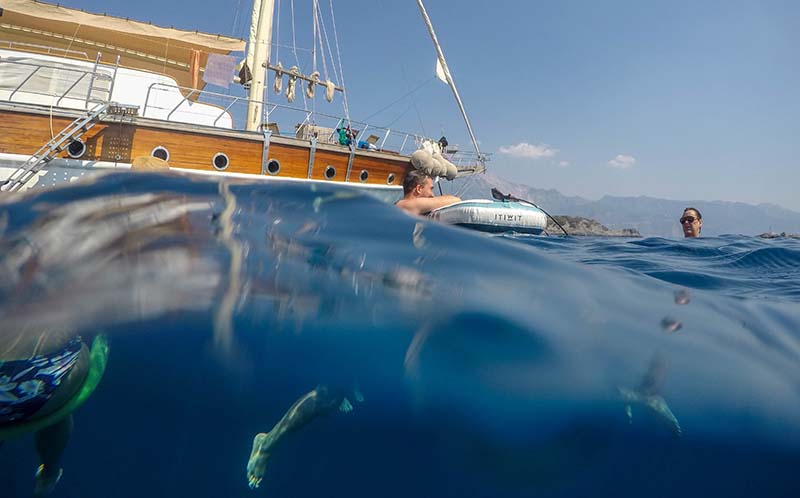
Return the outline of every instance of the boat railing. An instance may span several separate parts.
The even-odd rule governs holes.
[[[270,131],[274,135],[291,137],[307,140],[316,139],[317,143],[345,146],[352,144],[359,149],[380,151],[399,154],[409,154],[421,146],[424,141],[435,141],[422,135],[393,129],[353,120],[348,121],[344,117],[299,107],[271,102],[261,102],[264,116],[261,129]],[[187,110],[194,101],[217,107],[218,113],[212,118],[212,126],[219,126],[220,122],[230,123],[227,118],[232,119],[232,128],[242,130],[250,101],[247,97],[196,89],[162,82],[154,82],[148,86],[141,115],[145,117],[156,117],[170,119],[180,110]],[[458,167],[471,167],[487,157],[480,158],[473,152],[452,147],[444,149],[443,154]],[[160,92],[180,93],[182,97],[176,101],[159,102],[158,96]]]
[[[88,109],[92,103],[109,101],[113,88],[116,71],[110,74],[99,69],[99,63],[92,68],[81,68],[38,61],[33,62],[6,58],[1,58],[0,63],[0,94],[0,100],[28,103],[43,104],[61,107]]]

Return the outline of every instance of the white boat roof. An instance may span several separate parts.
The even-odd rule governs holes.
[[[192,62],[203,67],[209,53],[226,54],[235,51],[244,51],[246,41],[226,36],[157,26],[149,23],[102,14],[96,14],[33,0],[4,0],[0,6],[3,10],[0,19],[0,40],[12,44],[8,48],[16,48],[13,43],[28,47],[44,46],[63,51],[65,57],[75,58],[75,53],[84,52],[91,61],[97,52],[101,52],[105,62],[113,62],[113,58],[119,55],[123,66],[170,74],[182,85],[191,79],[190,70],[194,69]]]

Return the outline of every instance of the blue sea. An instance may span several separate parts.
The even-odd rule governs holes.
[[[371,196],[348,188],[287,182],[240,183],[193,177],[118,173],[0,201],[0,335],[25,330],[69,329],[88,343],[100,333],[109,340],[108,366],[96,391],[74,415],[74,429],[62,459],[64,473],[53,498],[232,497],[637,497],[800,497],[800,241],[734,235],[689,240],[491,236],[410,216]],[[269,431],[298,399],[316,388],[345,393],[352,411],[334,409],[309,418],[303,428],[286,433],[270,454],[260,488],[250,489],[245,471],[255,434]],[[30,497],[38,461],[31,433],[0,445],[0,497]]]

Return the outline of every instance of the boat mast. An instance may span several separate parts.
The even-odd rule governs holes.
[[[475,150],[477,154],[479,162],[483,162],[482,156],[467,115],[447,65],[441,48],[439,44],[430,19],[421,0],[417,0],[417,2],[437,52],[439,62],[443,70],[447,82],[453,93],[462,115]]]
[[[264,91],[270,54],[274,8],[274,0],[254,0],[254,4],[250,29],[250,37],[246,60],[252,74],[252,79],[250,83],[248,109],[246,127],[247,131],[256,131],[261,124],[262,104],[264,97]]]

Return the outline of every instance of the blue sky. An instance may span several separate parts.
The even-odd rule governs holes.
[[[800,40],[800,1],[534,1],[427,1],[426,5],[483,151],[492,153],[491,172],[510,180],[594,199],[605,195],[650,196],[684,200],[724,200],[754,203],[769,202],[800,211]],[[414,0],[337,1],[334,6],[352,118],[363,119],[400,98],[399,102],[369,120],[407,131],[422,131],[437,138],[443,131],[452,143],[468,144],[466,132],[449,89],[433,78],[435,55]],[[123,2],[119,0],[65,0],[65,5],[172,26],[242,36],[251,1],[210,2],[181,0]],[[295,0],[298,45],[310,46],[308,22],[310,0]],[[289,17],[283,15],[281,43],[289,43]],[[334,102],[330,114],[343,112]],[[291,1],[281,0],[286,15]],[[319,0],[327,8],[331,0]]]

